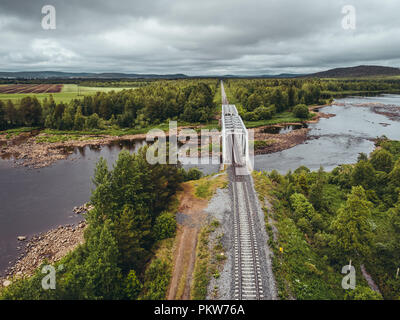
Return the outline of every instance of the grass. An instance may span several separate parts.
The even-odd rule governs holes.
[[[207,296],[207,289],[212,276],[216,279],[219,278],[223,263],[226,258],[224,249],[221,243],[221,241],[223,234],[217,236],[212,238],[211,236],[217,231],[220,226],[219,221],[215,220],[203,227],[199,233],[198,244],[196,250],[196,261],[194,271],[193,283],[191,293],[191,300],[205,300]],[[216,298],[218,294],[218,288],[214,287],[213,294]]]
[[[254,143],[254,150],[261,149],[265,147],[267,147],[275,143],[275,140],[271,139],[267,139],[269,140],[255,140]]]
[[[218,188],[225,188],[227,185],[227,178],[226,174],[222,174],[218,176],[205,177],[195,181],[191,182],[195,187],[195,196],[199,198],[204,199],[210,200],[213,196]]]
[[[222,102],[221,89],[219,86],[216,91],[216,93],[214,97],[214,100],[213,100],[217,107],[217,111],[220,112],[221,112],[222,108]]]
[[[29,132],[39,129],[40,128],[34,127],[20,127],[22,128],[9,129],[4,131],[0,131],[0,135],[6,135],[6,139],[10,139],[22,133]]]
[[[36,136],[35,142],[38,143],[54,143],[72,141],[72,140],[79,141],[83,141],[94,140],[98,138],[98,137],[89,136],[85,135],[73,135],[69,134],[67,135],[41,135],[37,137]]]
[[[176,238],[170,238],[157,242],[154,248],[155,254],[151,261],[148,265],[146,269],[144,278],[143,289],[139,296],[139,300],[162,300],[166,299],[169,283],[172,276],[173,260],[172,262],[173,250],[175,244]]]
[[[18,104],[21,99],[28,96],[33,96],[42,102],[45,98],[49,98],[50,95],[52,95],[56,103],[63,102],[67,103],[74,99],[83,99],[84,96],[93,95],[99,92],[121,91],[127,89],[134,89],[134,87],[85,87],[79,86],[79,92],[78,89],[78,85],[74,84],[64,84],[64,85],[60,93],[26,93],[18,94],[20,93],[12,94],[0,94],[0,100],[6,101],[10,100],[14,103]]]
[[[43,136],[38,140],[41,142],[63,142],[73,140],[77,140],[78,137],[82,140],[82,136],[95,135],[123,136],[126,135],[147,134],[150,130],[156,128],[162,130],[167,134],[169,130],[169,123],[161,123],[163,124],[153,125],[141,128],[120,128],[115,126],[111,126],[100,129],[71,130],[71,131],[51,129],[44,129],[40,132],[46,134],[47,138]],[[202,129],[206,129],[210,130],[215,129],[219,129],[218,122],[216,121],[212,121],[206,124],[194,123],[192,124],[184,122],[178,122],[178,126],[190,126],[195,127],[196,132],[200,133]],[[0,131],[0,135],[6,135],[7,139],[11,138],[24,132],[29,132],[33,130],[38,130],[41,128],[35,127],[20,127],[22,128],[9,129],[4,131]],[[88,140],[92,138],[84,138],[83,140]]]
[[[274,125],[284,123],[301,123],[307,120],[307,119],[296,118],[292,112],[283,112],[277,114],[273,116],[273,118],[268,120],[250,121],[244,121],[245,124],[247,128],[254,128],[262,126],[270,125]],[[309,117],[309,119],[310,119],[316,114],[312,113],[311,113]]]

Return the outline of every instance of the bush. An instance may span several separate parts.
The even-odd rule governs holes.
[[[175,234],[177,225],[175,217],[175,215],[169,212],[163,212],[157,217],[153,230],[154,238],[157,240],[161,240],[173,237]]]
[[[200,179],[203,175],[203,173],[197,168],[192,168],[185,172],[184,175],[184,181],[196,180]]]
[[[152,262],[147,270],[146,269],[143,294],[140,298],[140,300],[160,300],[165,299],[166,294],[169,284],[171,276],[171,266],[166,262],[160,259],[156,259],[152,261]]]
[[[293,109],[293,112],[296,117],[303,119],[307,119],[309,116],[309,111],[307,106],[303,104],[298,104],[300,105],[296,105]]]
[[[315,214],[315,211],[312,205],[308,200],[303,194],[295,193],[290,198],[290,204],[294,212],[295,220],[298,220],[302,218],[306,218],[308,221],[312,221],[311,220]]]
[[[246,121],[256,121],[260,120],[260,119],[259,115],[255,112],[254,111],[252,112],[247,112],[243,114],[243,119]]]
[[[271,109],[264,106],[261,106],[256,109],[255,109],[253,113],[257,115],[258,115],[259,119],[262,120],[266,120],[271,119],[273,115],[273,111]]]
[[[86,127],[89,129],[95,129],[99,128],[100,119],[98,115],[95,113],[91,115],[86,119]]]
[[[142,288],[142,286],[136,275],[135,271],[131,270],[128,275],[125,281],[126,283],[125,294],[128,299],[132,300],[136,300]]]
[[[349,290],[345,297],[346,300],[383,300],[382,296],[368,287],[361,286],[357,286],[354,290]]]
[[[393,169],[394,161],[392,154],[391,154],[387,151],[383,149],[379,149],[379,150],[374,151],[371,156],[371,160],[370,161],[375,170],[379,171],[383,171],[387,173],[388,173]]]

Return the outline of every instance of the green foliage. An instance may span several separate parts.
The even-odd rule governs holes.
[[[379,149],[381,150],[377,150],[372,153],[370,161],[375,170],[380,171],[382,171],[388,173],[393,169],[394,161],[392,154],[388,152],[388,151],[384,149]]]
[[[85,125],[86,128],[91,129],[95,129],[99,128],[100,119],[98,115],[95,113],[91,114],[86,120]]]
[[[149,267],[146,271],[144,278],[144,282],[142,294],[139,298],[142,300],[164,300],[166,295],[171,276],[171,266],[166,262],[160,259],[156,259],[151,262]]]
[[[138,279],[134,270],[131,270],[126,278],[126,282],[125,293],[126,297],[130,300],[136,300],[140,293],[142,289],[142,285]]]
[[[64,93],[54,94],[55,100],[52,95],[24,95],[20,101],[14,99],[15,103],[10,100],[5,104],[1,99],[0,110],[0,130],[23,126],[40,126],[60,130],[92,130],[115,125],[126,128],[134,128],[139,129],[164,122],[170,119],[178,120],[194,123],[202,123],[211,121],[217,111],[214,99],[217,90],[218,80],[197,80],[155,81],[139,87],[134,90],[107,90],[108,88],[93,88],[92,92],[81,97],[76,97],[76,92],[72,92],[72,98],[68,93],[69,87],[75,85],[64,85]],[[63,102],[61,96],[70,97]],[[41,102],[36,98],[44,96]],[[76,90],[76,84],[73,90]]]
[[[171,274],[171,267],[168,262],[155,259],[145,271],[145,266],[151,257],[157,239],[173,235],[176,227],[169,214],[163,213],[168,207],[182,180],[181,172],[177,166],[148,164],[146,160],[146,146],[136,154],[131,155],[126,151],[121,153],[113,168],[109,171],[106,160],[101,159],[96,166],[93,182],[96,188],[92,195],[92,204],[96,207],[87,214],[88,227],[85,233],[85,243],[72,252],[59,262],[64,266],[63,270],[57,273],[57,290],[42,290],[41,283],[42,275],[38,269],[34,276],[28,279],[17,280],[1,294],[1,299],[136,299],[142,292],[143,298],[154,299],[164,298]],[[144,279],[143,292],[140,279]],[[154,235],[153,230],[158,230]]]
[[[353,290],[348,290],[348,291],[345,296],[345,300],[383,300],[383,298],[379,293],[374,291],[368,287],[359,285]]]
[[[370,189],[374,187],[376,183],[376,178],[375,171],[371,163],[363,160],[357,163],[354,168],[351,178],[351,184],[361,186],[365,189]]]
[[[283,176],[275,172],[268,174],[254,174],[256,188],[262,198],[268,197],[273,204],[273,209],[268,211],[268,217],[272,220],[266,221],[269,229],[273,223],[279,235],[270,235],[277,240],[269,243],[275,254],[273,264],[279,292],[280,298],[315,299],[382,299],[382,297],[369,289],[359,270],[357,270],[357,286],[355,291],[345,292],[340,285],[343,275],[339,272],[351,258],[355,266],[364,263],[368,272],[374,280],[385,299],[400,299],[400,282],[395,278],[400,259],[400,162],[397,157],[399,151],[397,142],[382,139],[378,142],[381,148],[372,155],[370,161],[364,154],[355,165],[342,165],[329,172],[325,172],[321,169],[317,172],[311,172],[306,168],[302,167]],[[372,164],[374,158],[375,169]]]
[[[290,198],[290,204],[294,211],[294,218],[297,220],[301,218],[304,218],[310,221],[315,213],[315,211],[312,205],[303,194],[294,193]]]
[[[156,221],[153,229],[154,237],[155,239],[160,240],[161,240],[173,237],[175,235],[176,231],[177,224],[176,220],[175,215],[167,211],[162,213],[156,218]]]
[[[187,171],[184,171],[183,176],[184,174],[184,181],[197,180],[201,178],[202,178],[203,174],[198,168],[194,167],[195,168],[191,168]]]
[[[332,229],[335,236],[334,245],[345,254],[355,257],[359,255],[362,256],[366,256],[370,254],[371,250],[371,245],[373,237],[371,222],[371,212],[372,204],[367,199],[364,189],[360,186],[358,187],[353,187],[351,193],[348,198],[345,205],[339,210],[337,216],[332,223]]]
[[[293,112],[296,117],[303,119],[307,119],[309,116],[309,111],[307,106],[303,104],[298,104],[300,105],[296,105],[293,109]]]

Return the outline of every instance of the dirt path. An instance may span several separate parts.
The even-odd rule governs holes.
[[[382,294],[381,293],[378,287],[370,275],[366,270],[365,266],[362,263],[361,268],[361,270],[364,278],[367,282],[371,290],[372,290],[380,294]]]
[[[207,215],[203,210],[207,207],[209,201],[195,197],[193,185],[186,183],[183,186],[183,191],[180,196],[180,206],[178,210],[177,220],[179,225],[178,228],[178,240],[174,255],[174,268],[170,285],[167,296],[169,300],[186,300],[190,299],[190,292],[193,272],[195,263],[197,240],[199,231],[204,220]]]

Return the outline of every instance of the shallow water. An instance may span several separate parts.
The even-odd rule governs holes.
[[[313,170],[317,170],[322,166],[327,170],[331,170],[340,164],[347,164],[356,162],[359,153],[363,152],[367,154],[371,153],[374,149],[374,144],[371,139],[384,135],[391,139],[400,140],[400,122],[396,120],[391,120],[387,116],[375,113],[372,107],[367,107],[353,106],[357,104],[376,103],[400,106],[400,95],[385,95],[381,97],[358,97],[342,99],[335,101],[339,104],[345,103],[347,106],[339,106],[335,105],[326,107],[320,109],[321,112],[335,114],[335,117],[321,119],[318,123],[308,125],[311,130],[309,133],[310,139],[303,144],[298,145],[290,149],[272,154],[262,155],[255,156],[254,166],[256,170],[277,170],[282,173],[286,173],[289,169],[294,170],[303,165]]]
[[[303,125],[301,124],[297,125],[293,125],[275,126],[270,126],[264,129],[263,131],[264,133],[275,134],[285,134],[291,132],[295,130],[298,130],[303,128],[307,128],[309,126],[306,124]]]

